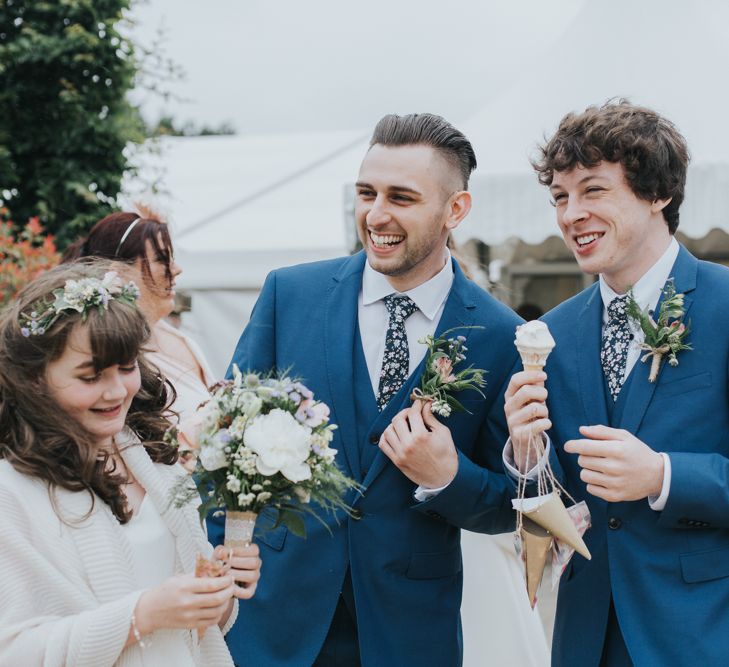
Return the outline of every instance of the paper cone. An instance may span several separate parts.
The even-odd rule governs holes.
[[[524,516],[528,516],[531,520],[547,530],[556,538],[570,546],[587,559],[591,559],[590,553],[578,532],[560,497],[555,491],[546,495],[535,498],[524,499],[522,504]],[[526,508],[533,504],[531,509]],[[540,501],[533,503],[528,501]]]
[[[524,517],[521,532],[523,555],[525,563],[526,583],[528,595],[532,610],[537,602],[537,593],[552,546],[553,539],[549,532],[528,518]]]

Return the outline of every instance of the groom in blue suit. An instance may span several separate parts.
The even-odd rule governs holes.
[[[729,345],[729,269],[698,260],[675,240],[689,157],[685,141],[673,124],[653,111],[620,101],[566,116],[553,137],[543,146],[536,168],[541,182],[549,187],[563,237],[584,272],[599,276],[598,282],[544,316],[557,344],[543,373],[519,372],[513,377],[506,395],[506,409],[517,466],[524,472],[535,462],[526,460],[524,445],[529,430],[546,431],[558,457],[568,492],[589,505],[593,523],[584,536],[593,560],[574,555],[560,581],[553,647],[553,664],[562,667],[644,667],[729,664]],[[630,288],[637,304],[657,318],[665,284],[670,277],[682,298],[691,349],[678,352],[673,366],[664,358],[655,381],[649,380],[650,360],[642,363],[644,335],[639,325],[625,313],[626,294]]]
[[[364,251],[350,257],[276,270],[269,275],[232,359],[242,369],[290,369],[331,409],[338,463],[345,473],[364,485],[364,494],[348,498],[355,509],[352,516],[325,517],[328,527],[307,518],[307,540],[298,539],[282,527],[257,535],[265,570],[254,599],[240,606],[239,618],[227,639],[235,662],[242,667],[357,667],[457,667],[463,661],[459,611],[462,588],[460,528],[497,534],[512,528],[512,486],[501,469],[501,447],[507,435],[502,396],[517,357],[512,342],[519,317],[466,278],[446,247],[449,234],[470,211],[468,180],[477,160],[467,139],[442,118],[425,113],[406,116],[387,115],[377,124],[357,181],[356,220]],[[422,375],[426,347],[417,341],[423,336],[473,324],[483,327],[456,331],[467,338],[467,364],[487,370],[485,400],[472,390],[458,396],[471,413],[457,413],[445,420],[454,436],[419,401],[411,408],[410,394]],[[222,541],[222,523],[212,519],[209,530],[213,543]]]

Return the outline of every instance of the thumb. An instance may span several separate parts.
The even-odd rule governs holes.
[[[421,412],[424,424],[432,431],[442,427],[443,426],[437,418],[432,412],[432,402],[427,400],[424,404]]]

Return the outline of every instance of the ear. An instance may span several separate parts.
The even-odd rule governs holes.
[[[660,212],[672,201],[672,197],[665,199],[658,199],[654,200],[651,204],[651,212],[656,213]]]
[[[449,204],[449,216],[445,226],[450,230],[455,229],[471,210],[472,201],[471,194],[467,191],[458,191],[451,196]]]

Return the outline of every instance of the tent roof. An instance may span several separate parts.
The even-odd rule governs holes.
[[[347,246],[343,221],[345,181],[356,173],[367,146],[368,133],[335,131],[291,134],[247,136],[181,137],[160,139],[157,153],[146,156],[139,177],[127,182],[125,200],[149,202],[171,222],[176,247],[189,252],[252,251],[287,248],[296,249],[329,248],[344,251]],[[141,185],[162,180],[163,190],[157,193]]]
[[[715,227],[729,229],[729,132],[725,131],[729,91],[712,76],[729,70],[729,7],[715,0],[693,6],[677,0],[615,0],[610,3],[586,3],[565,33],[533,67],[509,89],[462,124],[479,157],[479,167],[472,179],[473,211],[456,236],[459,241],[477,237],[492,246],[514,236],[534,245],[557,231],[552,208],[548,204],[548,192],[538,184],[528,162],[540,140],[554,131],[564,114],[619,96],[655,109],[673,121],[686,137],[692,155],[685,200],[681,210],[681,230],[689,236],[698,239]]]

